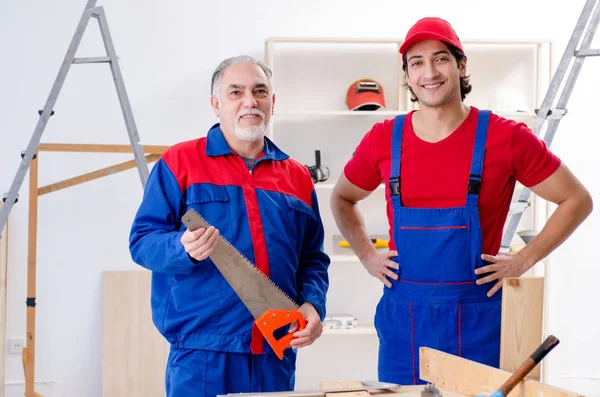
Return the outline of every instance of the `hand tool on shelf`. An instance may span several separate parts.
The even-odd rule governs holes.
[[[388,241],[383,240],[378,238],[372,238],[370,239],[373,244],[375,248],[387,248],[388,246]],[[351,247],[349,242],[345,240],[343,240],[339,242],[340,247],[346,248],[350,248]]]

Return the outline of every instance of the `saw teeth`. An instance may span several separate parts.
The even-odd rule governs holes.
[[[296,307],[299,307],[295,300],[290,298],[290,296],[285,292],[258,268],[241,252],[227,240],[220,235],[219,234],[218,238],[221,242],[226,244],[234,250],[246,263],[249,266],[258,273],[265,278],[280,292],[288,299],[296,305]],[[198,213],[195,209],[191,208],[190,207],[190,211],[197,215],[203,224],[203,227],[209,227],[210,225],[203,216]]]
[[[423,397],[442,397],[442,393],[439,390],[436,385],[432,384],[427,384],[423,389],[421,395]]]

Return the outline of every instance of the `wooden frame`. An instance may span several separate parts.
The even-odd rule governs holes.
[[[0,239],[0,325],[0,341],[2,342],[0,345],[0,397],[4,397],[5,373],[6,345],[6,320],[7,298],[7,280],[8,258],[8,221],[3,230],[3,235]],[[0,209],[2,206],[2,202],[0,202]]]
[[[44,151],[53,152],[132,153],[132,147],[128,145],[66,144],[58,144],[47,143],[38,145],[38,151],[30,164],[29,177],[29,209],[28,242],[27,298],[26,345],[23,351],[23,362],[25,378],[26,397],[36,397],[40,395],[34,392],[35,366],[35,308],[36,286],[38,197],[42,195],[63,189],[130,169],[136,167],[136,161],[132,160],[81,175],[46,186],[39,187],[38,182],[39,154]],[[147,163],[156,161],[169,146],[143,146],[143,151],[147,154],[145,158]]]

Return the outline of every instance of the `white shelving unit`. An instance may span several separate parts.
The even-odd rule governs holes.
[[[354,328],[346,329],[325,329],[323,332],[323,336],[342,336],[347,335],[345,336],[360,335],[376,335],[376,331],[373,325],[363,325],[362,326],[358,326]]]
[[[375,310],[384,286],[368,274],[351,250],[344,251],[334,245],[334,236],[340,235],[329,209],[329,199],[335,183],[363,136],[376,123],[416,109],[405,87],[400,54],[401,39],[345,38],[312,38],[276,37],[265,40],[265,62],[273,72],[274,91],[276,95],[275,112],[267,134],[278,146],[293,158],[307,165],[315,165],[315,150],[320,150],[322,165],[330,169],[330,180],[315,184],[325,230],[325,249],[331,255],[330,284],[327,307],[328,314],[349,313],[357,316],[359,326],[353,330],[326,330],[315,345],[301,351],[298,365],[297,390],[314,387],[316,372],[321,379],[340,379],[341,374],[352,379],[376,379],[377,336],[373,324]],[[494,113],[531,125],[551,77],[551,42],[538,40],[524,41],[464,40],[463,45],[468,58],[467,70],[473,89],[464,102],[480,109],[488,109],[491,94],[497,89],[508,88],[519,90],[525,98],[525,109],[491,109]],[[355,81],[362,78],[375,79],[383,89],[387,108],[374,111],[349,111],[345,103],[347,89]],[[374,235],[388,235],[388,226],[385,210],[384,184],[380,186],[371,196],[359,203],[369,231]],[[519,230],[539,228],[541,213],[540,208],[527,209]],[[332,367],[325,358],[344,354],[355,350],[355,360],[347,363],[343,373]],[[522,187],[517,185],[515,198]]]
[[[350,111],[339,110],[341,111],[327,111],[319,112],[315,111],[313,112],[309,111],[305,112],[300,111],[294,112],[276,112],[276,117],[281,118],[295,116],[302,116],[306,117],[317,116],[345,116],[366,117],[371,116],[392,118],[400,114],[404,114],[409,110],[399,111],[391,111],[381,110],[369,112]],[[535,117],[534,112],[516,112],[499,111],[495,112],[503,117],[522,120],[528,120]]]

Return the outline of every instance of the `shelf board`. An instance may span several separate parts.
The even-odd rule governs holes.
[[[334,336],[343,335],[349,335],[347,336],[356,335],[376,335],[376,328],[372,325],[360,325],[356,327],[348,329],[323,329],[322,336],[331,335],[336,335]]]
[[[492,110],[492,112],[500,116],[507,118],[525,118],[527,119],[536,117],[536,114],[534,112],[516,111],[496,111]]]
[[[268,43],[295,43],[299,44],[322,43],[330,43],[334,44],[338,43],[343,44],[399,44],[403,42],[403,39],[385,38],[362,38],[340,37],[272,37],[265,40]]]
[[[316,183],[315,185],[315,189],[318,190],[331,190],[334,188],[335,184],[336,183]],[[380,190],[385,189],[385,185],[384,184],[380,184],[375,190]]]
[[[388,110],[366,111],[357,111],[341,110],[339,111],[298,111],[276,112],[274,114],[275,117],[298,116],[358,116],[356,117],[365,116],[395,116],[401,114],[406,114],[411,110],[400,110],[392,111]]]
[[[379,116],[386,117],[391,117],[410,112],[411,110],[406,109],[404,110],[391,110],[369,111],[351,111],[347,110],[331,111],[297,111],[275,112],[274,117],[291,117],[295,116],[310,117],[348,116],[361,117]],[[535,112],[507,111],[496,111],[492,110],[493,113],[506,118],[519,118],[526,119],[535,118]]]
[[[400,44],[404,41],[403,38],[381,38],[337,37],[271,37],[266,39],[266,43],[288,43],[307,44],[311,43],[354,44]],[[507,40],[491,39],[467,39],[461,40],[464,45],[538,45],[549,44],[550,40],[528,39],[523,40],[515,39]]]
[[[354,254],[350,254],[346,255],[337,254],[335,255],[331,255],[329,256],[332,263],[335,262],[353,262],[360,263],[360,262],[359,258],[355,255]],[[349,252],[350,251],[352,250],[348,248]]]

